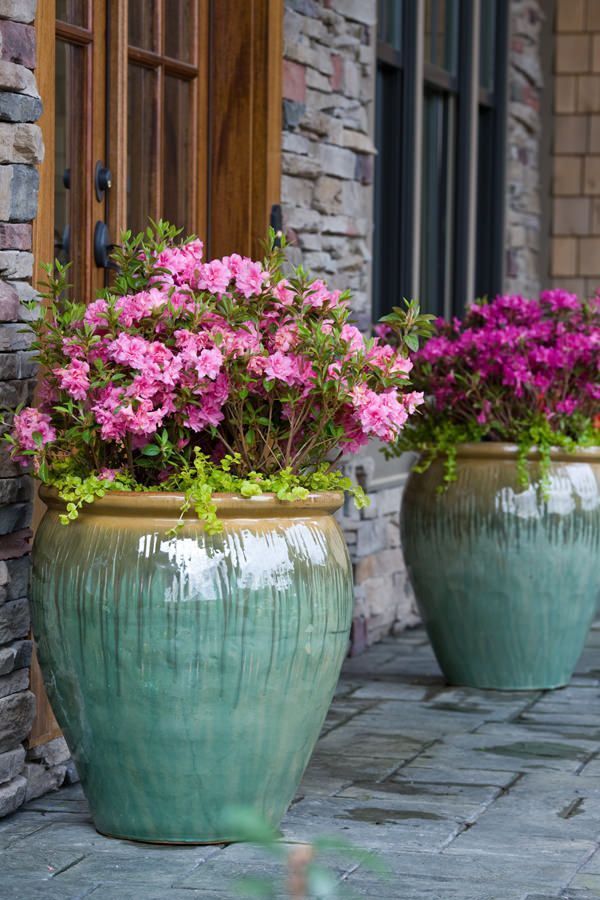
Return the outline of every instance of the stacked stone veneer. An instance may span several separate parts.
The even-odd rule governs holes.
[[[544,72],[542,50],[545,20],[541,0],[511,0],[510,18],[509,85],[507,135],[507,181],[505,291],[531,296],[538,292],[543,280],[542,272],[544,253],[547,236],[544,232],[543,192],[546,187],[542,184],[544,141],[542,109],[544,98]]]
[[[375,0],[287,0],[285,13],[284,84],[284,128],[282,142],[282,202],[285,227],[304,263],[312,272],[327,279],[333,287],[350,288],[353,292],[355,317],[362,328],[370,328],[371,314],[369,290],[370,274],[374,154],[372,123],[374,96],[374,48],[376,12]]]
[[[35,368],[29,348],[31,335],[23,332],[30,314],[21,302],[35,296],[30,284],[33,263],[31,222],[37,211],[38,166],[43,158],[41,131],[35,123],[42,111],[33,71],[35,66],[34,0],[0,0],[0,405],[5,416],[4,431],[10,421],[10,411],[20,403],[30,401],[33,393]],[[69,769],[75,778],[63,738],[26,750],[26,742],[35,716],[35,698],[30,689],[30,664],[32,652],[28,599],[30,567],[29,549],[32,491],[31,481],[2,449],[0,453],[0,816],[10,813],[24,802],[62,784]]]
[[[358,654],[367,646],[381,639],[391,631],[396,632],[420,622],[408,577],[401,548],[399,522],[402,486],[376,491],[367,491],[371,502],[369,507],[358,512],[349,502],[339,520],[344,531],[348,545],[354,573],[355,599],[351,654]],[[360,471],[354,476],[361,480]]]
[[[558,0],[555,17],[553,182],[552,239],[550,270],[554,283],[585,296],[593,295],[600,281],[600,2],[596,0]]]
[[[373,223],[373,181],[375,149],[373,139],[376,57],[376,0],[286,0],[285,19],[282,160],[282,207],[286,232],[294,245],[293,255],[315,274],[326,279],[334,287],[352,289],[354,318],[365,332],[371,328],[371,238]],[[385,635],[395,625],[403,626],[415,620],[413,601],[406,576],[399,535],[400,487],[370,493],[371,507],[359,513],[348,507],[341,519],[354,563],[356,596],[353,641],[354,652]],[[368,459],[358,462],[356,472],[368,490],[372,465]]]

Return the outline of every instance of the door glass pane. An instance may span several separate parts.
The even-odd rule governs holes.
[[[455,98],[432,90],[425,93],[424,116],[423,177],[421,253],[421,286],[420,299],[423,307],[426,311],[442,316],[451,315],[452,270],[453,250],[452,244],[454,208],[455,138]]]
[[[196,0],[168,0],[168,7],[164,22],[165,38],[164,55],[187,62],[193,62],[193,40],[196,33],[195,14]]]
[[[145,229],[149,215],[154,218],[157,214],[154,201],[156,194],[157,170],[157,106],[156,97],[157,71],[130,63],[128,67],[128,191],[127,218],[128,226],[135,232]]]
[[[82,233],[83,226],[81,198],[83,194],[82,164],[85,150],[84,137],[84,98],[86,49],[57,39],[56,46],[55,87],[55,188],[54,256],[64,263],[73,261],[73,276],[70,280],[77,284],[79,276],[78,267],[81,262],[78,246],[81,242],[73,239]]]
[[[193,83],[165,75],[164,116],[163,183],[163,217],[180,227],[193,231],[194,198],[192,193],[193,175],[192,169],[194,162],[192,153],[193,127],[194,117],[189,113],[193,108]]]
[[[425,22],[424,51],[425,61],[444,69],[451,73],[455,73],[456,69],[458,34],[458,0],[425,0]]]
[[[56,0],[56,18],[61,21],[74,25],[82,27],[89,27],[89,5],[88,0]]]
[[[402,16],[403,0],[378,0],[378,39],[383,42],[389,44],[399,51],[401,50],[402,24]]]
[[[157,51],[157,19],[158,5],[157,0],[128,0],[128,41],[130,45],[147,50]]]

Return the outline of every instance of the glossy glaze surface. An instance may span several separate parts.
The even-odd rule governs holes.
[[[315,495],[302,504],[284,504],[266,497],[244,500],[223,495],[218,502],[225,526],[223,534],[208,536],[192,516],[177,537],[165,536],[178,514],[178,495],[111,495],[94,504],[71,526],[58,524],[59,505],[52,499],[35,539],[32,595],[35,636],[52,705],[74,756],[98,831],[148,841],[207,842],[236,839],[228,820],[231,805],[250,806],[276,826],[293,797],[313,749],[329,705],[348,644],[353,598],[351,568],[343,536],[331,514],[341,503],[341,494]]]
[[[443,494],[437,490],[442,480],[442,462],[437,462],[424,474],[411,473],[404,495],[401,520],[403,548],[417,601],[440,665],[450,683],[500,689],[553,688],[567,683],[580,655],[600,594],[600,448],[574,455],[553,453],[548,499],[543,498],[539,489],[539,462],[533,453],[528,461],[532,484],[528,489],[518,485],[515,446],[503,444],[464,445],[458,454],[458,478]]]

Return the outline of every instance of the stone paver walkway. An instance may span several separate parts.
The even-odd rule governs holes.
[[[383,881],[364,865],[337,859],[331,867],[352,896],[396,900],[590,900],[600,895],[600,622],[593,629],[571,686],[560,691],[504,694],[445,687],[423,631],[418,630],[384,641],[362,656],[348,661],[327,724],[298,796],[283,824],[284,839],[289,847],[320,835],[341,836],[384,860],[389,873]],[[0,824],[0,900],[164,900],[196,900],[240,897],[235,887],[243,876],[280,876],[273,897],[285,897],[279,862],[251,844],[204,848],[156,847],[106,839],[94,832],[78,785],[35,801]]]

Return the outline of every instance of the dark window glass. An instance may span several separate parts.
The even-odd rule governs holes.
[[[480,75],[480,86],[487,90],[493,90],[494,84],[496,23],[497,17],[496,0],[484,0],[481,6],[480,57],[479,61]]]
[[[494,226],[493,180],[494,174],[493,134],[494,116],[493,109],[482,107],[479,113],[478,148],[477,203],[477,243],[475,279],[475,293],[477,297],[488,296],[493,288],[491,278]]]
[[[86,76],[86,48],[57,39],[56,44],[55,77],[55,173],[54,196],[54,256],[63,263],[73,262],[75,283],[77,289],[82,261],[77,256],[78,243],[73,241],[73,235],[80,234],[83,227],[81,197],[84,193],[83,176],[81,161],[85,158],[84,103]]]
[[[169,0],[167,14],[165,18],[165,43],[164,52],[166,56],[188,62],[192,62],[194,30],[195,26],[194,15],[195,0]]]
[[[456,72],[458,35],[458,0],[426,0],[424,25],[425,29],[424,40],[424,60],[451,73]]]
[[[403,0],[378,0],[378,40],[389,45],[399,52],[401,49]]]
[[[475,295],[481,297],[494,295],[502,289],[504,208],[504,172],[506,161],[505,147],[506,139],[505,112],[507,87],[506,78],[506,65],[508,18],[506,6],[496,0],[485,0],[481,7],[480,54],[480,86],[478,116],[477,226],[475,240]]]
[[[453,258],[455,175],[455,162],[456,102],[454,96],[435,91],[427,90],[425,95],[423,127],[423,153],[421,231],[421,260],[420,299],[426,311],[446,316],[450,311],[450,303],[453,268]]]
[[[400,281],[401,259],[400,238],[401,198],[401,173],[402,135],[401,131],[402,71],[390,66],[380,66],[377,73],[376,144],[379,149],[375,173],[375,226],[374,283],[375,315],[377,319],[398,303],[401,287]]]
[[[88,0],[56,0],[56,16],[57,20],[73,25],[86,28],[89,27],[89,5]]]
[[[377,319],[417,287],[423,309],[445,316],[460,314],[473,295],[491,295],[500,288],[502,278],[505,142],[506,73],[508,38],[508,4],[493,0],[482,0],[480,27],[474,31],[473,4],[465,0],[424,0],[423,34],[417,34],[419,18],[409,0],[396,4],[379,0],[376,130],[377,150],[375,192],[374,276],[374,311]],[[420,198],[419,259],[415,259],[414,236]],[[423,41],[424,70],[417,72],[419,39]],[[422,129],[418,127],[420,97],[423,103]],[[469,83],[479,68],[479,85]],[[470,221],[474,202],[476,220]],[[418,160],[422,175],[417,183]],[[472,65],[474,55],[480,66]],[[402,11],[402,21],[394,17]],[[476,197],[470,197],[475,184]]]

